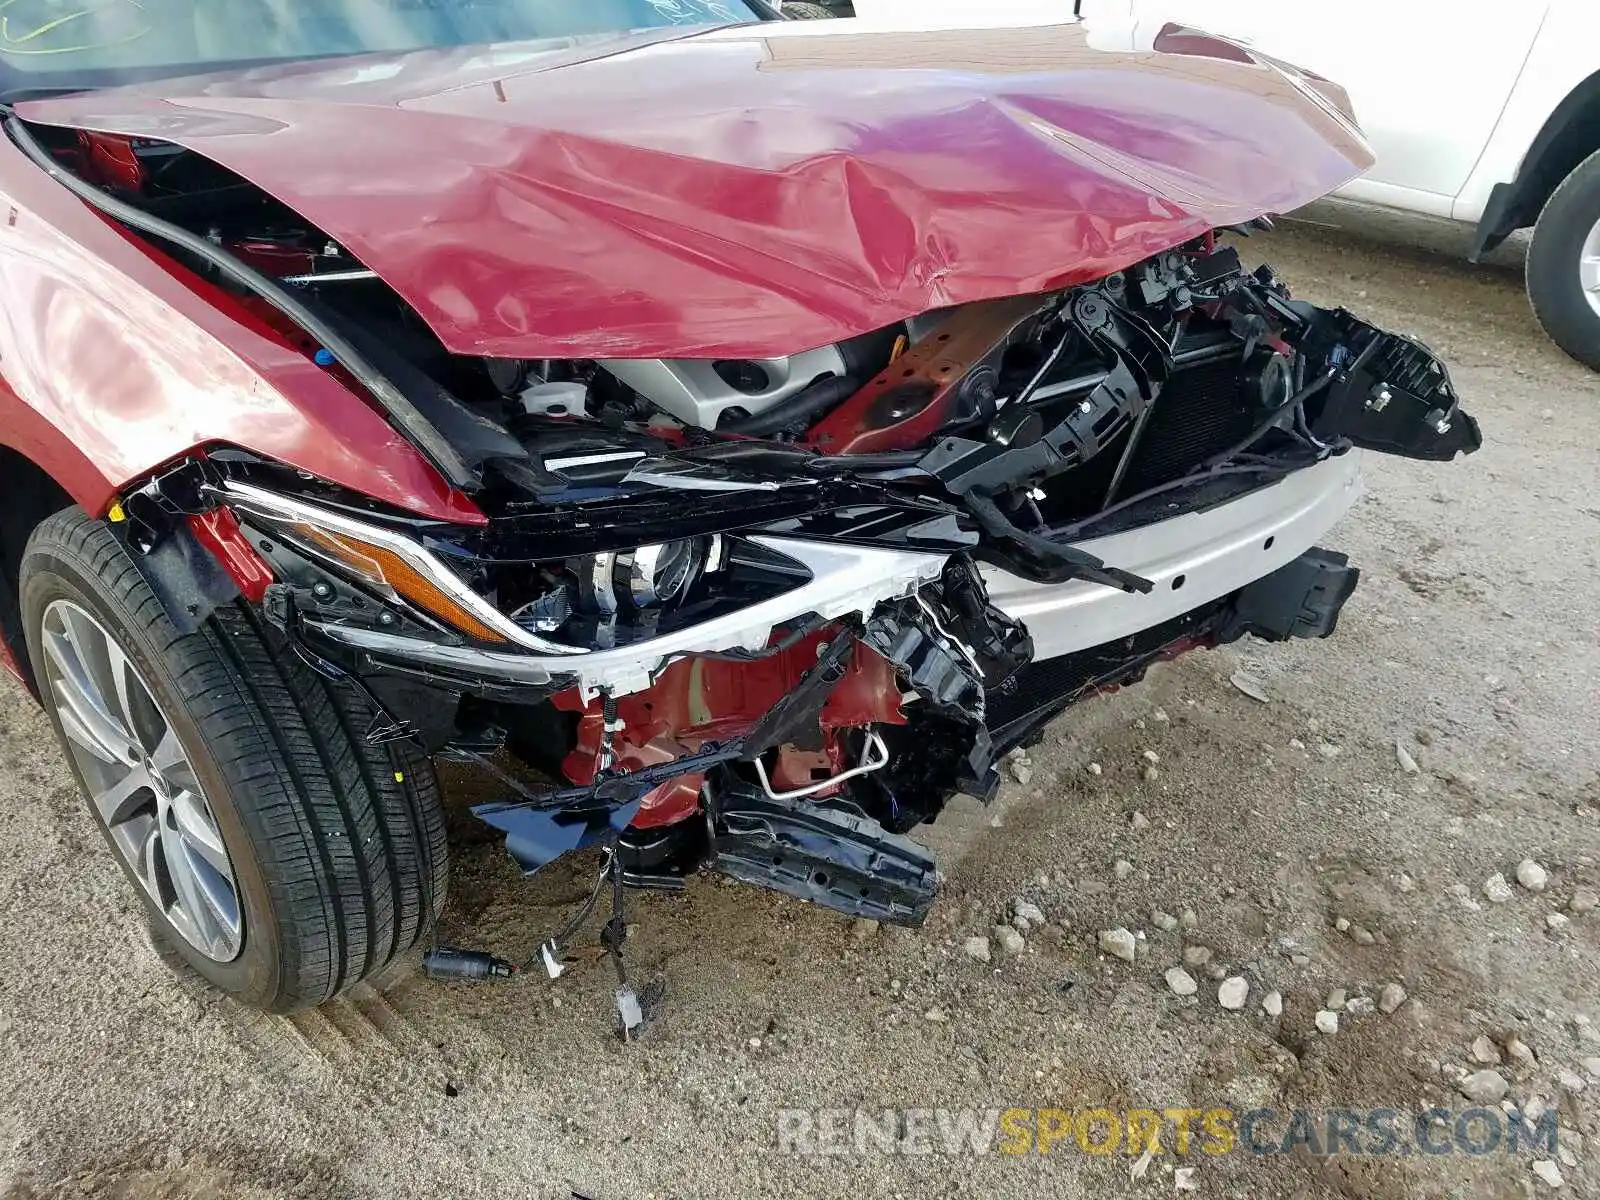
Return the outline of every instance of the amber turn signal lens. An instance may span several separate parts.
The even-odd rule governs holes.
[[[510,640],[484,621],[458,600],[392,550],[366,542],[347,534],[329,532],[304,523],[291,526],[292,535],[332,556],[359,578],[368,582],[378,590],[410,604],[455,630],[483,642],[504,643]]]

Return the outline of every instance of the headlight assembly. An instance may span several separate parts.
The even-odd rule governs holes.
[[[809,583],[813,575],[804,564],[770,547],[735,535],[712,534],[548,561],[511,561],[443,544],[436,550],[409,534],[232,480],[223,492],[227,502],[252,526],[377,599],[484,646],[552,655],[577,655],[624,646],[730,615]],[[306,603],[314,606],[319,594],[314,587]]]
[[[446,628],[480,642],[502,647],[513,644],[545,654],[581,654],[582,648],[566,646],[540,638],[508,619],[419,543],[405,535],[244,483],[228,482],[226,502],[251,521],[387,601],[411,608]]]
[[[604,551],[553,562],[494,566],[489,572],[496,594],[517,626],[567,644],[607,650],[684,629],[784,594],[812,579],[806,565],[770,547],[733,534],[681,538],[624,551]]]

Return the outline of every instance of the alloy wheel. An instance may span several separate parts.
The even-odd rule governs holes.
[[[238,956],[243,944],[242,907],[230,857],[191,762],[169,718],[117,640],[95,617],[71,600],[56,600],[46,608],[41,626],[45,678],[72,755],[95,810],[132,873],[178,934],[213,961],[228,962]]]
[[[1589,234],[1581,250],[1579,268],[1581,285],[1588,303],[1598,317],[1600,314],[1600,222],[1597,222]]]

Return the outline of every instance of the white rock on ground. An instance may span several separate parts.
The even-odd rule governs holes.
[[[1131,814],[1130,821],[1130,827],[1135,832],[1142,832],[1146,830],[1150,827],[1150,822],[1141,811],[1136,810]]]
[[[1463,1096],[1477,1104],[1498,1104],[1507,1094],[1509,1086],[1506,1080],[1497,1070],[1485,1069],[1468,1075],[1459,1082],[1458,1087]]]
[[[992,934],[995,941],[1003,952],[1011,956],[1021,955],[1026,944],[1022,934],[1010,926],[999,925],[994,927]]]
[[[991,959],[990,943],[988,938],[981,936],[974,936],[966,939],[962,949],[968,956],[982,963],[989,963]]]
[[[1114,864],[1114,875],[1119,881],[1128,879],[1133,874],[1134,868],[1132,863],[1124,859],[1118,859]]]
[[[1552,1188],[1559,1188],[1563,1186],[1564,1180],[1558,1165],[1552,1160],[1537,1160],[1532,1163],[1531,1170],[1544,1183]]]
[[[1333,988],[1326,996],[1324,1004],[1325,1009],[1337,1012],[1344,1010],[1347,1000],[1347,991],[1343,988]]]
[[[1417,775],[1421,770],[1414,758],[1404,745],[1397,741],[1395,746],[1397,760],[1403,772],[1409,775]]]
[[[1011,909],[1014,916],[1025,920],[1034,926],[1042,926],[1047,923],[1047,918],[1039,906],[1025,899],[1017,898],[1012,901]]]
[[[1136,955],[1137,943],[1133,934],[1125,928],[1119,927],[1115,929],[1099,932],[1098,943],[1100,950],[1126,962],[1134,962]]]
[[[1587,1086],[1587,1081],[1578,1073],[1568,1068],[1561,1068],[1557,1074],[1557,1081],[1563,1089],[1573,1093],[1583,1092]]]
[[[1185,965],[1191,967],[1203,967],[1209,963],[1213,953],[1208,947],[1201,945],[1189,945],[1183,951],[1183,960]]]
[[[1480,1035],[1472,1044],[1470,1051],[1471,1057],[1477,1063],[1490,1066],[1499,1065],[1502,1060],[1499,1048],[1488,1035]]]
[[[1319,1032],[1328,1035],[1337,1034],[1339,1027],[1339,1013],[1330,1010],[1324,1009],[1318,1011],[1315,1016],[1315,1025]]]
[[[1515,1062],[1526,1065],[1535,1061],[1534,1051],[1518,1036],[1514,1034],[1504,1040],[1503,1044],[1506,1057]]]
[[[1179,923],[1178,918],[1157,908],[1151,912],[1151,922],[1158,928],[1164,932],[1172,932],[1178,929]]]
[[[1345,1009],[1346,1013],[1353,1017],[1370,1015],[1374,1010],[1375,1004],[1372,998],[1367,996],[1357,996],[1348,999]]]
[[[1249,991],[1248,982],[1243,977],[1235,976],[1224,980],[1218,988],[1218,1003],[1223,1008],[1232,1011],[1241,1010],[1245,1005]]]
[[[1378,1001],[1378,1009],[1386,1015],[1390,1015],[1403,1005],[1408,997],[1406,990],[1399,983],[1388,983],[1382,988]]]
[[[1525,888],[1536,893],[1544,891],[1548,883],[1548,874],[1543,866],[1528,857],[1518,864],[1516,871],[1516,880]]]
[[[1510,885],[1502,873],[1495,873],[1486,880],[1483,886],[1483,892],[1487,899],[1496,904],[1505,903],[1511,900],[1514,894]]]
[[[1546,925],[1549,931],[1556,934],[1566,933],[1571,927],[1571,919],[1565,914],[1557,912],[1547,914],[1545,920]]]
[[[1198,989],[1197,981],[1182,967],[1173,967],[1165,972],[1164,979],[1169,989],[1176,995],[1186,997],[1194,995]]]
[[[1580,887],[1575,890],[1567,905],[1568,910],[1573,914],[1582,915],[1590,913],[1600,907],[1600,892],[1584,887]]]
[[[1261,1003],[1262,1009],[1269,1017],[1276,1018],[1281,1017],[1284,1010],[1284,1001],[1280,991],[1272,991],[1265,996]]]
[[[1600,1078],[1600,1057],[1588,1057],[1583,1060],[1583,1065],[1586,1072],[1593,1077]]]

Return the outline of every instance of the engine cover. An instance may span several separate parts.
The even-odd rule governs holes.
[[[725,410],[738,408],[754,416],[796,393],[821,376],[847,374],[847,365],[842,351],[833,345],[790,356],[728,363],[707,359],[623,359],[597,360],[597,365],[682,423],[713,430]],[[736,365],[744,371],[728,370]]]

